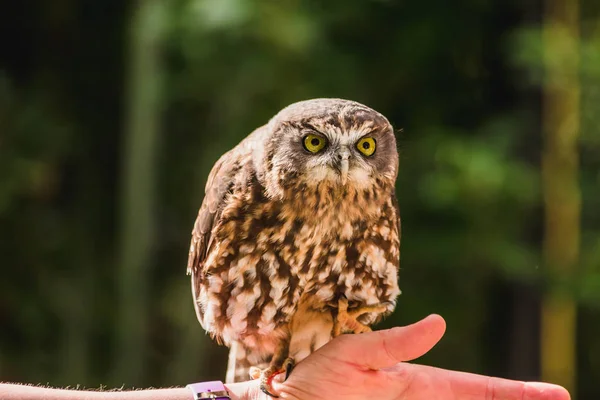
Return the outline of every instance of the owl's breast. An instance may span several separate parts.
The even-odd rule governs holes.
[[[320,298],[325,304],[336,304],[338,299],[343,296],[349,300],[351,305],[361,306],[368,305],[386,304],[390,313],[395,305],[396,299],[400,292],[398,285],[399,247],[395,233],[387,230],[387,223],[380,221],[380,225],[376,225],[368,228],[358,237],[351,240],[340,240],[329,243],[325,246],[319,244],[315,247],[317,255],[311,262],[311,268],[306,277],[305,290]],[[371,323],[377,316],[373,315],[364,323]],[[380,233],[387,232],[386,236]]]
[[[300,294],[298,270],[290,264],[292,258],[297,259],[301,255],[288,246],[293,240],[294,221],[289,222],[281,220],[280,205],[261,198],[252,200],[237,193],[230,199],[230,205],[225,209],[221,220],[213,232],[215,239],[204,265],[205,278],[202,282],[197,300],[202,311],[203,326],[214,335],[219,337],[227,344],[233,341],[242,341],[248,348],[262,349],[267,352],[271,351],[279,336],[283,334],[281,330],[289,322]]]
[[[251,348],[270,349],[282,333],[282,329],[290,320],[303,293],[314,295],[325,308],[344,295],[353,304],[363,305],[389,303],[392,310],[398,293],[397,274],[399,259],[399,236],[395,212],[390,202],[384,202],[375,211],[366,207],[361,210],[360,204],[352,206],[353,211],[337,212],[330,207],[316,210],[313,218],[306,209],[299,209],[296,202],[282,203],[236,194],[231,199],[213,233],[215,238],[204,265],[205,276],[197,299],[203,312],[203,326],[226,343],[241,341]]]

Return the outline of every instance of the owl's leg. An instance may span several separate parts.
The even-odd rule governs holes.
[[[329,307],[321,301],[316,296],[306,293],[301,297],[296,311],[290,323],[290,330],[291,338],[289,354],[298,364],[312,353],[324,345],[332,339],[331,334],[334,325],[333,316]]]
[[[241,342],[233,341],[230,347],[229,358],[227,368],[226,383],[240,382],[248,380],[249,373],[251,375],[253,369],[257,370],[260,375],[260,370],[268,367],[268,361],[263,358],[262,354],[257,353],[255,349],[249,348]]]
[[[338,300],[338,310],[337,317],[334,322],[332,336],[336,337],[344,333],[362,333],[371,331],[370,327],[358,321],[359,317],[367,313],[381,313],[386,311],[388,309],[384,304],[364,306],[348,311],[348,301],[344,296]]]
[[[272,379],[280,373],[285,373],[285,380],[289,377],[296,363],[301,361],[330,340],[334,323],[330,309],[315,296],[309,293],[304,293],[299,300],[296,311],[293,315],[287,329],[287,337],[280,342],[268,368],[262,371],[254,368],[252,378],[260,380],[260,387],[263,392],[273,397],[278,397],[272,394],[271,385]]]
[[[283,339],[278,345],[268,368],[261,371],[256,368],[252,368],[250,372],[252,379],[260,379],[260,388],[262,392],[274,398],[280,397],[274,394],[273,395],[272,382],[273,378],[279,374],[285,372],[287,377],[294,365],[294,361],[288,356],[289,352],[290,338],[288,337],[287,339]]]

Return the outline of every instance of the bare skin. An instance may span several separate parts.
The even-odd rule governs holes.
[[[568,400],[570,396],[564,388],[551,384],[514,381],[405,363],[426,354],[441,338],[445,331],[445,322],[439,315],[432,315],[413,325],[355,335],[342,335],[315,352],[297,367],[285,382],[274,382],[274,387],[280,394],[281,398],[290,400],[342,398],[346,400],[355,400],[370,398],[381,400]],[[327,382],[321,386],[318,381]]]
[[[319,349],[297,365],[288,379],[282,382],[278,378],[273,381],[273,386],[283,400],[313,400],[342,398],[346,400],[373,398],[383,400],[571,400],[568,392],[562,387],[544,383],[522,382],[459,372],[406,363],[427,353],[441,338],[445,330],[445,322],[440,316],[432,315],[413,325],[355,335],[342,335]],[[6,400],[192,400],[191,393],[186,389],[180,388],[133,391],[102,392],[55,389],[9,384],[0,384],[0,398]],[[267,396],[259,390],[259,380],[226,385],[233,400],[266,400]]]

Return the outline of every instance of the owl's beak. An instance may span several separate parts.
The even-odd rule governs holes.
[[[345,151],[344,150],[341,154],[340,165],[340,173],[341,181],[342,185],[346,185],[349,169],[349,156],[350,156],[349,152]]]
[[[342,185],[345,185],[347,181],[349,168],[349,162],[347,158],[341,160],[341,171],[340,169],[341,179]]]

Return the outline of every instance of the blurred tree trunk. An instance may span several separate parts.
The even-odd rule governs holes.
[[[544,86],[543,117],[544,146],[542,164],[545,210],[544,255],[549,274],[558,282],[546,295],[542,303],[541,354],[541,365],[542,379],[563,385],[573,394],[576,372],[576,306],[567,289],[559,284],[572,277],[579,258],[581,197],[578,181],[579,160],[577,147],[579,130],[579,96],[580,92],[578,72],[579,62],[579,5],[577,0],[545,0],[545,7],[543,40],[546,74]]]
[[[148,290],[154,234],[155,164],[161,109],[161,90],[162,76],[160,54],[165,14],[165,2],[161,0],[140,0],[134,5],[131,25],[127,81],[128,91],[124,149],[122,156],[123,167],[120,210],[121,228],[120,258],[117,280],[118,284],[117,352],[114,358],[112,383],[124,383],[128,386],[144,384],[145,372],[144,367],[147,350],[147,338],[149,303]]]
[[[68,385],[74,382],[84,385],[90,383],[90,368],[92,364],[90,357],[90,334],[94,315],[91,305],[95,288],[94,279],[95,262],[88,258],[92,253],[93,241],[89,235],[88,209],[95,205],[84,182],[79,182],[78,186],[76,206],[72,212],[76,215],[69,229],[69,238],[72,248],[69,252],[77,268],[72,269],[68,277],[50,276],[42,272],[45,293],[53,312],[61,318],[61,327],[60,342],[56,349],[57,359],[61,360],[60,367],[52,370],[50,375],[53,379],[55,384]],[[68,53],[68,38],[69,30],[74,28],[77,14],[77,3],[71,0],[55,3],[40,2],[38,6],[41,10],[38,15],[37,29],[35,35],[35,79],[42,81],[54,88],[61,88],[64,71],[69,68],[67,59],[54,55]],[[65,102],[67,95],[63,92],[57,90],[53,97],[55,107],[63,113],[67,112]],[[48,164],[45,168],[50,170],[60,166]]]

